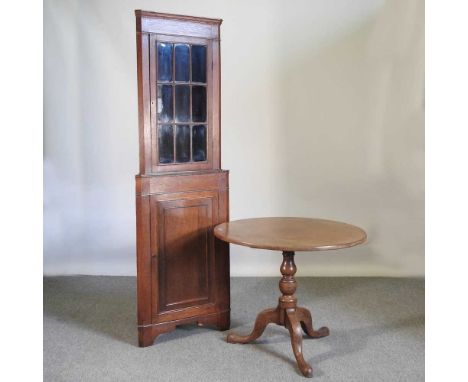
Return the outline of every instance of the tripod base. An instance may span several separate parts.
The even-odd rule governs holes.
[[[329,335],[329,330],[326,326],[316,330],[313,329],[312,316],[308,309],[301,307],[297,307],[297,300],[294,295],[297,285],[294,275],[297,269],[294,262],[294,252],[283,252],[283,262],[280,269],[283,276],[279,284],[280,289],[283,294],[279,299],[279,305],[275,308],[264,310],[258,314],[252,332],[248,335],[242,336],[234,334],[229,334],[227,338],[227,342],[245,344],[253,341],[260,337],[268,324],[273,323],[283,326],[289,330],[292,348],[299,368],[302,373],[305,377],[312,377],[313,373],[313,369],[304,359],[302,351],[302,330],[311,338],[321,338]]]

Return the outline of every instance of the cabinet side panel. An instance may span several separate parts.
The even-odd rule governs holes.
[[[149,36],[146,34],[137,33],[136,37],[137,51],[137,71],[138,93],[139,134],[140,174],[151,173],[151,140],[150,117],[150,98],[149,75]]]
[[[212,61],[213,65],[212,76],[212,96],[211,100],[212,112],[212,128],[213,160],[213,169],[221,169],[221,126],[220,128],[221,120],[221,110],[220,106],[221,102],[220,93],[221,93],[220,53],[220,46],[219,41],[214,40],[212,43]],[[219,26],[215,27],[219,29]]]
[[[136,195],[136,219],[137,241],[137,294],[138,316],[138,325],[147,325],[151,323],[151,263],[150,240],[150,203],[149,196],[142,196]]]
[[[215,248],[216,270],[216,280],[217,304],[220,311],[230,309],[230,261],[229,244],[220,240],[215,238]],[[218,217],[218,224],[229,221],[229,189],[223,189],[219,191],[219,196],[218,200],[219,204]]]

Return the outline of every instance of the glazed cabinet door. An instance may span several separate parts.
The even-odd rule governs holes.
[[[216,296],[214,281],[215,271],[215,245],[212,227],[218,223],[218,193],[213,191],[204,191],[181,194],[151,195],[151,241],[152,263],[152,307],[153,323],[193,316],[202,312],[207,313],[214,312]]]
[[[213,70],[215,58],[212,53],[217,52],[217,41],[208,39],[184,36],[170,36],[158,34],[154,34],[149,37],[150,55],[150,88],[151,94],[152,166],[153,172],[180,171],[210,169],[217,164],[217,160],[213,161],[213,148],[213,139],[218,140],[217,135],[219,120],[214,97],[218,90],[215,86],[216,80],[214,76],[217,71]]]

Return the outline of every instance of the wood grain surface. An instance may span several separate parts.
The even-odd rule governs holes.
[[[268,217],[239,220],[220,224],[214,228],[214,233],[217,238],[230,243],[256,248],[284,251],[312,251],[337,249],[351,247],[365,242],[367,237],[366,232],[360,228],[346,223],[328,220],[307,218],[289,217]]]

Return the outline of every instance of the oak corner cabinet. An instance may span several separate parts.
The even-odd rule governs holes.
[[[191,323],[213,326],[225,331],[230,325],[229,245],[213,237],[213,226],[229,220],[228,171],[222,170],[220,163],[220,61],[219,32],[221,20],[141,11],[135,11],[136,19],[140,171],[136,178],[137,260],[137,291],[139,346],[150,346],[159,334],[173,330],[178,325]]]

